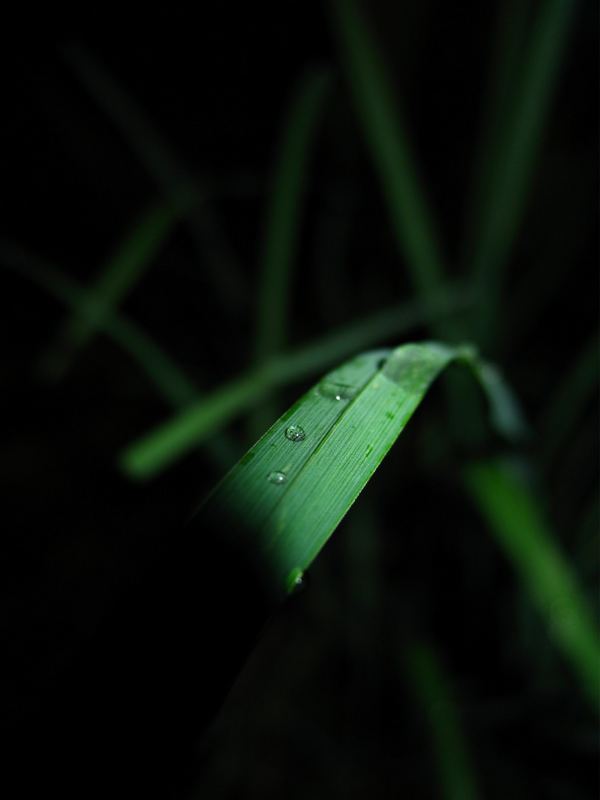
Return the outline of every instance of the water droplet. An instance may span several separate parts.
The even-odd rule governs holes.
[[[286,482],[287,478],[286,474],[281,471],[274,471],[268,474],[268,478],[269,482],[278,485],[284,484]]]
[[[436,373],[434,367],[440,364],[440,356],[436,350],[428,345],[416,344],[408,344],[397,349],[387,360],[381,373],[389,380],[400,385],[410,386],[412,390],[423,391],[428,387]]]
[[[301,426],[292,424],[286,429],[285,434],[287,439],[293,442],[298,442],[303,441],[306,437],[305,431]]]
[[[352,398],[355,395],[356,391],[355,387],[338,382],[325,380],[319,385],[318,390],[321,396],[337,401],[348,400]]]
[[[305,589],[307,585],[308,576],[301,568],[294,568],[289,574],[287,583],[289,593],[296,593]]]

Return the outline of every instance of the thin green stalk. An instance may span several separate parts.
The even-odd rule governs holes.
[[[592,405],[587,414],[582,416],[561,449],[560,456],[553,465],[551,498],[553,511],[563,530],[570,530],[573,524],[574,515],[578,513],[586,493],[598,487],[598,409]]]
[[[526,485],[505,464],[489,461],[471,465],[465,470],[464,477],[466,489],[507,557],[512,563],[546,623],[555,642],[571,665],[579,680],[581,686],[596,710],[600,710],[600,638],[592,616],[572,570],[556,546],[556,538],[549,527],[535,498]]]
[[[289,299],[292,268],[297,246],[301,217],[301,204],[306,190],[309,161],[314,144],[317,123],[322,112],[329,82],[327,72],[312,70],[304,76],[295,92],[285,121],[267,209],[262,255],[256,319],[256,337],[255,354],[258,361],[268,360],[285,346],[287,320],[289,316]]]
[[[139,364],[168,403],[175,408],[183,408],[197,398],[198,394],[193,384],[152,339],[135,324],[97,299],[95,292],[84,289],[57,269],[24,251],[19,247],[4,242],[0,243],[0,264],[37,285],[72,310],[81,319],[93,326],[97,325]]]
[[[393,335],[404,332],[428,319],[431,309],[426,311],[414,303],[387,310],[365,321],[348,327],[302,349],[278,356],[274,361],[260,365],[219,388],[198,402],[176,415],[131,444],[120,456],[121,463],[128,473],[145,477],[156,474],[201,442],[209,435],[252,406],[273,389],[307,377],[357,350]],[[449,313],[461,302],[447,290],[443,299],[437,299],[436,313]]]
[[[402,303],[376,313],[369,317],[342,327],[299,349],[290,351],[278,360],[278,367],[283,373],[285,382],[309,377],[319,371],[360,350],[392,339],[407,332],[412,328],[467,310],[473,304],[473,298],[468,292],[460,288],[448,285],[435,298],[427,309],[418,301]]]
[[[353,291],[348,269],[352,227],[355,221],[358,204],[358,191],[355,180],[346,176],[324,187],[315,222],[314,247],[312,257],[312,270],[315,277],[315,298],[318,303],[319,317],[329,325],[337,325],[343,320],[348,309],[352,307],[351,298]]]
[[[598,336],[594,334],[572,368],[562,381],[543,414],[541,421],[542,462],[547,466],[553,461],[580,418],[587,404],[592,398],[598,383],[600,360]]]
[[[104,317],[114,311],[139,280],[169,236],[179,216],[172,206],[157,205],[150,208],[139,220],[106,264],[92,287],[87,292],[88,301],[93,298],[95,314],[88,305],[85,317],[76,308],[62,327],[59,338],[42,357],[43,373],[54,379],[62,378],[71,366],[77,354],[89,343],[95,332],[102,327]]]
[[[480,310],[481,336],[493,337],[503,284],[503,272],[522,220],[544,127],[554,91],[575,5],[575,0],[546,0],[540,6],[525,59],[520,71],[520,84],[515,91],[515,97],[511,112],[505,124],[503,139],[497,150],[496,164],[489,177],[489,205],[480,226],[478,239],[475,243],[471,269],[485,294]]]
[[[285,121],[266,214],[256,315],[255,360],[259,364],[271,359],[285,346],[287,321],[290,315],[290,287],[301,219],[301,205],[306,190],[309,162],[314,143],[317,126],[323,107],[329,81],[327,72],[312,70],[304,76],[295,92]],[[260,432],[273,421],[274,409],[264,406],[254,414],[254,427]]]
[[[333,20],[354,101],[370,155],[382,188],[393,233],[418,297],[425,306],[434,303],[449,273],[439,243],[438,232],[421,185],[405,124],[392,89],[392,84],[375,41],[354,0],[332,0]],[[453,420],[452,430],[458,439],[478,446],[486,428],[480,414],[475,389],[469,382],[465,383],[460,374],[450,374],[445,381],[450,416]],[[461,341],[464,337],[464,326],[456,319],[440,319],[431,316],[431,328],[435,336],[448,341]]]
[[[483,100],[483,118],[481,134],[475,148],[476,155],[474,165],[472,183],[467,200],[465,230],[463,241],[463,255],[461,260],[467,269],[473,256],[473,248],[481,222],[485,217],[490,201],[490,183],[495,165],[501,157],[502,136],[505,129],[505,120],[509,117],[515,88],[519,81],[519,72],[526,50],[527,25],[531,10],[529,0],[501,0],[499,8],[487,87]]]
[[[174,410],[182,410],[192,403],[200,401],[200,396],[195,386],[190,380],[160,347],[138,326],[122,315],[99,304],[93,292],[85,290],[55,268],[43,262],[16,246],[4,242],[0,244],[0,264],[35,284],[69,308],[81,318],[95,325],[99,323],[102,331],[120,347],[127,352],[146,374],[159,393]],[[207,450],[219,468],[227,468],[235,458],[238,448],[222,433],[218,438],[214,437],[206,443]]]
[[[438,769],[440,796],[452,800],[472,800],[479,796],[466,741],[463,732],[449,679],[439,659],[431,645],[421,642],[411,642],[407,648],[405,655],[408,676],[419,706],[423,709],[430,731]]]
[[[120,455],[119,462],[126,473],[133,477],[153,477],[183,455],[205,440],[212,433],[218,430],[244,410],[252,408],[266,391],[266,386],[274,383],[273,379],[269,380],[270,371],[263,369],[245,374],[226,384],[190,407],[185,409],[127,447]]]
[[[415,167],[415,160],[410,148],[405,124],[396,103],[389,78],[374,39],[354,0],[333,0],[331,5],[335,30],[348,76],[350,87],[368,147],[384,193],[391,224],[399,248],[404,257],[420,300],[427,305],[438,294],[446,273],[435,229]],[[451,335],[452,325],[447,321],[437,321],[435,327],[438,335]]]
[[[65,56],[90,94],[113,122],[142,164],[154,179],[166,197],[186,218],[201,261],[206,264],[215,287],[225,307],[239,306],[243,300],[243,282],[242,271],[203,189],[179,160],[145,114],[111,76],[108,72],[86,49],[79,45],[72,45],[65,50]]]

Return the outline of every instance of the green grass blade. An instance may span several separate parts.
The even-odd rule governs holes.
[[[285,343],[285,333],[286,321],[289,317],[289,294],[293,260],[297,245],[301,214],[301,204],[305,192],[310,157],[314,142],[317,124],[323,107],[329,82],[327,73],[320,71],[310,71],[302,80],[294,96],[286,118],[267,210],[258,295],[256,345],[256,358],[263,361],[281,350]]]
[[[104,303],[98,300],[95,294],[82,288],[60,271],[36,258],[18,247],[2,242],[0,246],[0,263],[38,286],[69,308],[90,326],[98,326],[138,363],[167,402],[175,408],[182,408],[198,397],[197,391],[191,382],[154,341],[135,324],[122,315],[106,307]]]
[[[598,384],[599,372],[599,344],[597,334],[592,339],[582,352],[571,370],[562,382],[544,413],[541,422],[542,439],[543,443],[542,462],[547,465],[551,463],[569,436],[593,395]]]
[[[489,204],[490,179],[500,155],[500,146],[504,129],[504,121],[509,116],[514,89],[519,83],[519,71],[526,49],[527,24],[531,9],[528,0],[501,0],[499,9],[487,88],[483,101],[483,119],[481,135],[475,149],[476,155],[471,189],[468,194],[462,263],[467,267],[473,255],[473,248],[481,221]]]
[[[166,198],[185,216],[199,256],[209,271],[211,279],[224,305],[229,308],[234,302],[239,305],[243,299],[243,285],[242,272],[203,189],[182,164],[145,114],[111,76],[108,72],[86,49],[79,45],[71,45],[65,51],[65,56],[90,94],[113,122],[147,171],[154,179]]]
[[[377,44],[359,10],[356,0],[331,0],[334,26],[358,116],[369,152],[381,185],[392,229],[399,251],[403,256],[417,295],[424,304],[433,305],[448,274],[435,223],[429,208],[416,167],[404,121],[392,88],[393,84],[389,77]],[[484,429],[472,391],[463,387],[460,377],[451,376],[447,383],[447,397],[456,437],[477,441],[479,431]],[[432,330],[436,336],[449,341],[461,341],[464,327],[460,319],[436,319],[432,318]],[[463,414],[467,404],[472,407],[469,414]]]
[[[82,288],[58,270],[16,246],[0,241],[0,264],[36,285],[70,309],[82,319],[96,325],[133,359],[147,376],[158,392],[173,409],[182,410],[191,403],[200,401],[200,396],[194,384],[158,345],[137,325],[122,315],[99,304],[94,294]],[[234,442],[222,433],[217,437],[212,437],[206,443],[206,448],[217,467],[222,469],[230,466],[239,452]]]
[[[465,473],[466,487],[500,546],[514,566],[548,626],[556,644],[571,663],[583,689],[598,711],[600,696],[600,638],[594,621],[570,565],[564,560],[555,543],[555,538],[548,526],[534,496],[523,483],[502,463],[484,462],[469,467]]]
[[[521,69],[521,77],[511,112],[507,120],[495,167],[490,177],[489,204],[481,224],[479,237],[475,245],[472,267],[473,273],[485,291],[486,302],[481,306],[481,326],[483,332],[493,325],[502,287],[502,273],[515,240],[523,215],[544,126],[559,72],[561,60],[576,3],[572,0],[545,0],[539,7],[526,57]]]
[[[506,438],[514,443],[524,440],[529,435],[530,431],[520,406],[506,381],[497,367],[478,358],[474,355],[469,365],[488,398],[490,406],[490,419],[494,428],[502,433]]]
[[[376,345],[404,334],[417,326],[433,322],[445,317],[450,317],[471,307],[473,300],[469,293],[457,286],[448,286],[434,298],[428,307],[417,301],[401,303],[333,331],[313,343],[287,353],[278,360],[278,369],[282,371],[284,381],[309,377],[319,371],[364,348]]]
[[[477,789],[466,742],[463,733],[449,680],[438,657],[430,645],[423,642],[413,642],[408,646],[405,656],[408,675],[420,706],[424,711],[430,730],[438,767],[440,790],[439,796],[452,800],[472,800],[479,796]]]
[[[255,358],[259,364],[271,359],[283,348],[286,338],[286,322],[289,318],[289,299],[294,257],[297,247],[301,216],[301,205],[306,188],[309,163],[317,126],[323,107],[329,81],[327,72],[312,70],[304,77],[295,93],[286,118],[267,209],[257,304]],[[258,408],[253,416],[254,428],[260,431],[273,420],[274,412],[268,407]]]
[[[421,402],[431,384],[451,361],[469,362],[473,357],[470,348],[453,348],[435,343],[405,344],[392,351],[377,351],[361,354],[327,375],[278,420],[221,482],[209,499],[202,512],[226,527],[248,532],[248,542],[262,572],[276,594],[292,589],[301,574],[308,568],[377,468]]]
[[[177,220],[178,214],[171,206],[159,205],[151,208],[143,215],[106,265],[94,285],[88,290],[87,299],[93,298],[95,313],[91,313],[91,307],[88,302],[85,317],[76,309],[62,328],[59,339],[42,358],[44,373],[54,379],[59,379],[67,372],[77,354],[90,341],[95,331],[102,327],[104,317],[118,306],[139,280],[169,236]]]
[[[351,165],[343,161],[346,172],[342,177],[334,178],[323,187],[321,198],[317,202],[314,236],[311,251],[311,270],[314,275],[314,292],[320,319],[333,326],[339,325],[344,318],[346,310],[352,307],[350,300],[354,290],[348,278],[348,266],[352,239],[352,229],[357,217],[359,192]]]
[[[348,327],[299,350],[280,355],[273,362],[260,366],[224,385],[131,444],[121,455],[120,460],[125,471],[132,477],[146,478],[157,474],[236,416],[249,409],[274,388],[311,376],[361,348],[370,346],[385,338],[405,332],[428,319],[430,310],[424,311],[416,302],[395,307]],[[448,313],[464,306],[465,298],[462,293],[449,291],[437,301],[436,314]]]
[[[439,291],[445,271],[436,233],[416,171],[403,120],[397,107],[389,79],[374,40],[354,0],[333,0],[331,5],[334,24],[355,104],[369,150],[383,189],[392,228],[400,250],[404,255],[414,286],[423,302],[429,302]]]

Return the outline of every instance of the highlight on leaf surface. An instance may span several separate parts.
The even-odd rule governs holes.
[[[284,414],[246,454],[217,487],[198,513],[227,530],[235,529],[248,538],[248,549],[259,563],[259,569],[275,595],[292,590],[356,499],[406,425],[434,380],[454,360],[477,366],[478,360],[473,348],[428,342],[401,346],[394,350],[378,350],[361,354],[327,375]],[[126,466],[132,472],[138,465],[129,462]]]

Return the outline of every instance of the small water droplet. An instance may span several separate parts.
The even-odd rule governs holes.
[[[291,593],[296,593],[305,589],[307,585],[308,576],[301,568],[295,568],[289,574],[287,583],[288,585],[288,591]]]
[[[349,400],[355,395],[356,391],[355,387],[345,384],[333,381],[328,381],[326,380],[321,383],[318,388],[319,392],[322,396],[336,401]]]
[[[268,474],[268,478],[269,482],[278,485],[284,484],[286,482],[287,478],[286,474],[281,471],[274,471]]]
[[[303,441],[306,437],[305,431],[302,427],[298,425],[292,424],[285,430],[285,435],[287,439],[293,442],[298,442]]]

